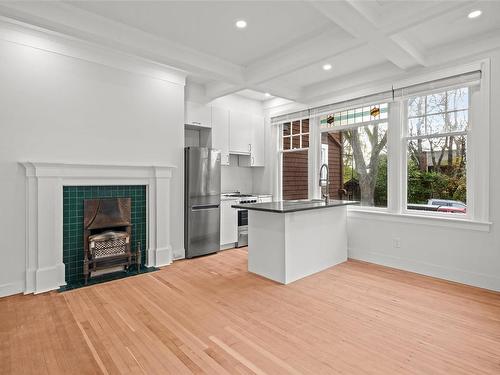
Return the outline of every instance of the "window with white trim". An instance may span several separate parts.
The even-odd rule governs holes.
[[[465,215],[467,210],[467,135],[469,127],[469,91],[467,87],[458,88],[411,97],[407,100],[407,123],[405,136],[407,157],[407,171],[406,175],[407,197],[407,209],[412,211],[416,210]]]
[[[281,125],[280,138],[281,163],[282,179],[281,185],[282,189],[282,198],[285,200],[308,199],[308,182],[309,176],[308,169],[309,159],[308,155],[309,141],[309,119],[303,119],[284,123]]]
[[[388,121],[388,103],[380,103],[341,111],[327,115],[320,119],[322,162],[326,161],[329,166],[330,176],[330,187],[329,192],[331,197],[359,201],[361,206],[387,207],[387,143]],[[329,155],[324,155],[325,151]]]
[[[282,134],[283,126],[293,118],[308,118],[311,137],[309,151],[303,154],[308,159],[308,175],[315,179],[309,181],[308,199],[322,197],[318,183],[321,164],[326,163],[330,166],[330,197],[357,200],[365,207],[353,206],[349,209],[353,211],[384,211],[410,219],[419,216],[444,219],[449,223],[471,222],[482,230],[482,225],[489,225],[489,197],[490,145],[489,92],[490,72],[489,61],[485,60],[475,65],[473,69],[456,74],[457,69],[450,69],[451,74],[447,77],[419,82],[370,95],[308,109],[272,118],[272,122],[280,125],[280,156],[301,150],[297,137],[295,149],[292,144],[293,133]],[[291,140],[288,147],[283,147],[282,139],[287,137]],[[361,175],[366,177],[364,182],[365,190],[361,195]],[[279,182],[283,177],[282,170],[278,170]],[[305,183],[302,197],[305,198]]]

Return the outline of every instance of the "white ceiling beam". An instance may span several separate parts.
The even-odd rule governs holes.
[[[216,81],[205,84],[205,94],[208,100],[211,101],[223,96],[229,95],[235,93],[244,89],[249,88],[245,83],[241,83],[235,84],[224,82]]]
[[[360,11],[359,3],[344,1],[324,2],[310,1],[311,5],[343,29],[358,39],[365,41],[376,51],[380,53],[393,63],[402,69],[406,70],[416,66],[426,66],[425,60],[421,54],[417,52],[415,48],[410,48],[408,42],[403,46],[399,44],[370,21],[370,19]]]
[[[486,58],[489,56],[487,52],[500,49],[500,36],[497,30],[493,30],[488,32],[477,35],[472,38],[468,38],[466,41],[460,40],[440,46],[434,48],[430,50],[428,56],[430,62],[434,65],[442,65],[453,61],[454,63],[458,60],[474,56],[476,60],[480,58]]]
[[[246,81],[251,83],[258,84],[280,77],[309,66],[313,64],[319,64],[338,55],[360,47],[364,42],[355,41],[350,38],[340,41],[335,41],[330,33],[324,33],[318,36],[300,44],[274,54],[264,59],[262,59],[248,66],[244,73]]]
[[[260,84],[256,85],[252,84],[248,84],[248,88],[252,90],[265,93],[269,93],[273,96],[279,97],[281,98],[296,101],[302,94],[301,88],[296,88],[285,85],[279,84],[275,82],[270,82],[268,83]]]
[[[216,81],[205,84],[205,95],[208,101],[214,100],[220,97],[236,93],[244,89],[248,89],[264,93],[268,92],[273,96],[275,96],[290,100],[297,100],[302,94],[301,90],[283,85],[274,83],[269,83],[257,85],[246,82],[238,84],[232,84],[224,82],[220,82]]]
[[[404,17],[391,17],[390,22],[382,26],[382,30],[388,35],[393,35],[399,33],[435,19],[440,17],[452,11],[462,10],[467,8],[477,1],[473,0],[458,0],[456,1],[437,1],[431,2],[432,6],[427,7],[415,14],[412,14],[412,18]],[[372,2],[361,1],[357,0],[355,4],[358,9],[366,9],[363,14],[370,14],[367,5]],[[406,2],[401,2],[397,4],[403,6]],[[376,4],[378,3],[374,2],[372,3]]]
[[[325,98],[330,102],[335,98],[345,95],[352,97],[353,93],[357,90],[366,86],[372,81],[376,81],[404,73],[396,67],[388,62],[386,62],[369,68],[340,77],[335,78],[307,86],[303,89],[303,94],[298,100],[303,103],[317,103]],[[380,86],[376,87],[379,92],[392,87],[389,84],[387,87]]]

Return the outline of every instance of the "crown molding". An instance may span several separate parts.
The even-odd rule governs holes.
[[[243,67],[184,46],[124,24],[89,12],[67,3],[57,2],[10,2],[8,3],[0,3],[0,14],[11,19],[44,31],[51,32],[73,39],[89,42],[101,47],[156,63],[171,67],[178,70],[230,82],[236,82],[242,80],[243,74]]]
[[[146,59],[100,46],[96,44],[72,37],[53,31],[22,22],[8,17],[0,16],[0,39],[8,42],[26,46],[44,51],[94,63],[157,79],[184,86],[187,73],[181,70]]]

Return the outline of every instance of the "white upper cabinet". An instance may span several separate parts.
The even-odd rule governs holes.
[[[253,125],[252,128],[252,139],[251,162],[251,166],[264,166],[265,160],[265,126],[264,117],[255,115],[252,118]]]
[[[211,142],[202,142],[213,148],[221,150],[221,165],[229,165],[229,154],[240,154],[239,165],[249,167],[259,167],[264,166],[265,160],[265,142],[264,119],[262,116],[205,105],[187,101],[185,105],[185,123],[190,131],[194,126],[196,130],[211,132]]]
[[[229,165],[229,111],[225,109],[217,107],[212,107],[212,148],[221,150],[221,165]]]
[[[201,127],[210,128],[212,125],[212,107],[205,105],[187,101],[185,104],[185,124]]]
[[[251,124],[252,122],[251,131],[251,139],[250,156],[243,156],[239,157],[239,165],[247,167],[263,167],[265,163],[265,126],[264,117],[256,115],[251,115]]]
[[[235,111],[230,111],[230,118],[229,141],[229,149],[230,153],[240,154],[244,154],[248,155],[251,153],[252,131],[252,115],[246,113]]]

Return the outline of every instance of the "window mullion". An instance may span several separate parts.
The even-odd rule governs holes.
[[[401,129],[400,125],[401,121],[400,108],[400,102],[391,102],[388,107],[388,125],[387,130],[388,134],[387,149],[387,211],[397,213],[399,210],[400,182],[400,149]]]
[[[400,101],[400,108],[399,112],[400,116],[399,122],[400,136],[398,144],[400,146],[398,156],[400,161],[399,170],[399,185],[398,183],[399,191],[398,201],[399,203],[397,209],[399,213],[405,213],[407,210],[408,182],[408,142],[406,138],[408,134],[408,121],[406,120],[408,115],[408,100]],[[426,113],[426,99],[424,105],[424,113]],[[426,124],[424,121],[424,125],[426,128]]]
[[[456,131],[456,132],[436,133],[427,135],[407,136],[405,138],[407,141],[410,140],[426,139],[439,138],[453,136],[459,136],[466,135],[469,133],[466,131]]]

